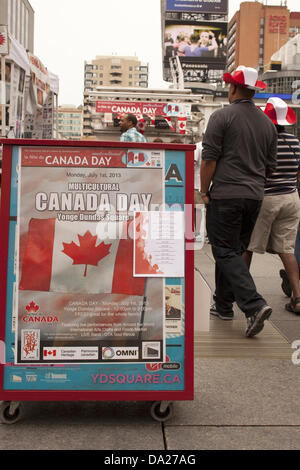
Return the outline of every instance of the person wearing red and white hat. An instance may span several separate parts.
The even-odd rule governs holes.
[[[265,177],[276,169],[277,141],[277,133],[274,124],[255,105],[253,99],[255,91],[265,89],[266,84],[258,80],[258,72],[251,67],[239,66],[233,74],[224,73],[224,81],[230,85],[228,98],[230,105],[214,112],[210,117],[203,140],[203,146],[201,170],[201,194],[207,207],[207,231],[216,263],[215,279],[216,285],[214,298],[215,303],[209,312],[224,320],[231,320],[233,316],[233,302],[235,301],[247,318],[246,337],[254,337],[264,328],[264,321],[270,317],[272,310],[263,297],[258,293],[252,277],[242,255],[248,247],[250,239],[264,196]]]
[[[253,252],[260,253],[270,252],[278,254],[282,261],[285,269],[280,271],[283,281],[282,285],[285,292],[292,295],[290,302],[286,305],[286,310],[300,314],[299,268],[294,252],[300,217],[300,202],[297,187],[300,177],[299,165],[300,153],[300,142],[293,134],[286,132],[285,127],[295,124],[296,116],[293,110],[280,98],[272,97],[268,101],[263,113],[276,125],[278,136],[277,163],[276,172],[267,178],[265,188],[265,195],[261,210],[252,234],[248,250],[249,261]],[[291,292],[285,291],[289,285]]]

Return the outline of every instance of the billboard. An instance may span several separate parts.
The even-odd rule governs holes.
[[[221,80],[226,67],[227,55],[227,34],[228,24],[227,20],[228,2],[227,0],[206,1],[168,0],[164,4],[166,7],[163,38],[164,79],[168,81],[174,81],[170,73],[170,61],[178,56],[183,72],[184,82],[196,81],[203,82],[209,81],[214,82]]]
[[[209,70],[220,70],[221,72],[225,69],[227,56],[227,23],[215,22],[211,23],[171,24],[166,24],[165,29],[164,56],[164,61],[165,67],[169,68],[169,58],[177,56],[179,57],[184,74],[184,81],[194,81],[195,74],[194,73],[196,68],[200,71],[206,71],[202,78],[198,73],[199,81],[205,81]]]
[[[203,13],[201,12],[210,13],[226,13],[228,9],[228,0],[213,0],[215,1],[207,0],[167,0],[166,9],[168,11],[184,12],[188,12]]]

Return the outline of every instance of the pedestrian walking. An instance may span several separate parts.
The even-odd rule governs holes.
[[[278,133],[277,164],[276,172],[267,178],[265,188],[265,194],[260,213],[253,231],[247,253],[250,265],[253,252],[262,254],[266,252],[278,254],[284,265],[284,271],[290,286],[292,297],[286,306],[286,310],[300,314],[299,268],[295,254],[295,246],[300,216],[300,202],[297,187],[300,177],[299,167],[300,149],[299,139],[286,131],[284,127],[295,124],[296,116],[293,110],[281,99],[275,97],[268,100],[264,113],[275,125]]]
[[[120,141],[123,142],[141,142],[139,143],[147,142],[146,138],[140,133],[137,131],[136,127],[137,123],[137,119],[135,115],[131,114],[126,114],[121,118],[120,123],[120,128],[122,133],[121,136]]]
[[[264,195],[265,178],[276,169],[277,141],[277,134],[275,126],[265,114],[255,106],[253,99],[256,90],[266,89],[266,84],[258,80],[257,70],[240,65],[233,74],[224,73],[223,80],[230,85],[228,98],[230,105],[213,113],[209,120],[203,140],[201,171],[201,194],[207,207],[207,232],[216,264],[215,273],[216,288],[214,297],[215,303],[210,312],[225,320],[233,319],[233,302],[235,301],[247,318],[246,337],[254,337],[264,328],[264,321],[270,317],[272,309],[258,292],[243,256],[248,246]]]
[[[284,268],[279,271],[280,276],[282,279],[281,287],[283,291],[287,297],[291,297],[292,295],[292,290],[290,282],[286,272]],[[300,278],[300,224],[299,222],[297,233],[295,245],[295,249],[294,253],[297,261],[299,274],[299,280]],[[298,192],[300,198],[300,187],[298,183]]]

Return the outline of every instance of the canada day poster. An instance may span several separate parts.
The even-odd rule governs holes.
[[[133,274],[133,244],[132,223],[135,212],[147,211],[164,203],[164,151],[89,148],[23,147],[20,152],[18,235],[17,240],[17,310],[16,317],[17,363],[28,364],[82,363],[133,362],[161,362],[165,359],[164,294],[164,280],[160,278],[136,278]],[[113,359],[112,352],[117,353]]]

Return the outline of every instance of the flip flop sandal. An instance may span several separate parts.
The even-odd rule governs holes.
[[[300,297],[298,297],[294,299],[292,297],[289,303],[285,305],[286,310],[293,313],[298,314],[300,314]]]

